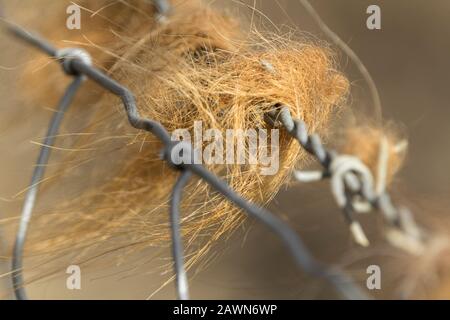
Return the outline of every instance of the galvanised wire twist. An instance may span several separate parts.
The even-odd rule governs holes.
[[[330,178],[332,190],[338,205],[343,211],[345,217],[349,223],[351,230],[356,242],[366,247],[369,243],[360,225],[354,218],[354,212],[362,213],[374,210],[379,210],[391,228],[391,233],[395,232],[396,237],[388,237],[393,244],[406,250],[417,251],[425,244],[428,238],[427,232],[419,227],[414,220],[408,209],[395,207],[385,189],[385,182],[381,181],[381,187],[375,185],[371,171],[358,158],[347,155],[341,155],[334,151],[327,150],[322,143],[320,137],[316,134],[309,135],[306,123],[299,119],[293,119],[289,107],[280,104],[277,109],[268,114],[268,119],[274,126],[278,121],[297,142],[320,163],[324,170],[307,174],[300,172],[295,173],[298,180],[305,182]],[[386,164],[388,159],[385,155],[384,159],[380,159],[381,165]],[[360,207],[361,200],[370,207]],[[389,149],[385,148],[381,152],[387,154]],[[379,176],[380,181],[386,176]]]
[[[58,112],[51,121],[48,135],[44,142],[33,177],[31,185],[26,196],[15,244],[13,255],[13,282],[15,294],[18,299],[27,299],[23,278],[23,252],[27,231],[37,194],[39,182],[43,177],[55,136],[61,123],[64,112],[70,105],[83,80],[87,78],[95,82],[109,92],[120,97],[126,110],[129,122],[134,128],[146,131],[155,135],[164,144],[163,158],[176,169],[180,171],[180,177],[174,187],[171,198],[170,209],[174,264],[178,297],[182,299],[188,299],[188,285],[183,259],[184,257],[179,225],[180,215],[179,209],[182,196],[182,192],[192,175],[196,175],[225,197],[252,217],[264,224],[281,239],[291,254],[298,267],[311,275],[325,278],[345,299],[370,299],[354,281],[338,268],[325,266],[316,260],[309,252],[298,235],[282,220],[267,210],[251,203],[244,199],[230,188],[228,184],[209,171],[204,167],[193,162],[179,164],[172,156],[182,148],[183,152],[188,152],[193,156],[192,146],[183,143],[172,141],[170,135],[164,127],[158,122],[141,117],[138,111],[133,94],[126,88],[91,65],[91,61],[87,53],[80,49],[66,49],[58,50],[45,40],[12,23],[4,21],[7,29],[12,34],[57,60],[61,63],[64,71],[75,79],[67,89],[58,107]],[[324,175],[329,175],[333,157],[331,153],[325,151],[318,137],[314,135],[309,137],[304,123],[299,120],[294,121],[284,107],[279,116],[284,126],[301,144],[307,151],[315,155],[322,165],[327,169]],[[372,202],[380,205],[382,201]]]

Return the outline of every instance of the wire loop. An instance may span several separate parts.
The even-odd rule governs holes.
[[[56,57],[60,62],[64,71],[67,75],[76,76],[80,74],[72,67],[72,62],[76,59],[89,66],[92,66],[92,59],[88,52],[82,49],[76,48],[64,48],[57,51]]]

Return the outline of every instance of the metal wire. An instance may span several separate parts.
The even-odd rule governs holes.
[[[23,251],[29,224],[35,204],[40,183],[44,176],[46,167],[51,153],[51,149],[54,143],[56,135],[57,135],[65,113],[70,106],[76,93],[84,80],[84,76],[77,76],[69,86],[60,102],[56,112],[51,120],[48,131],[43,143],[31,181],[30,186],[26,194],[22,211],[19,227],[17,233],[13,251],[12,270],[13,287],[17,298],[21,300],[28,299],[23,286],[23,276],[22,272],[23,266]]]
[[[344,272],[336,268],[332,268],[321,264],[309,253],[299,236],[282,220],[267,210],[247,201],[237,194],[222,180],[200,165],[189,163],[184,163],[176,166],[172,158],[173,150],[179,146],[179,142],[172,141],[168,132],[160,123],[149,119],[142,118],[138,111],[133,94],[129,90],[86,62],[85,56],[77,55],[77,51],[72,51],[72,54],[60,55],[58,50],[42,39],[16,25],[8,23],[7,28],[12,34],[53,57],[59,58],[65,72],[70,75],[77,77],[83,75],[96,83],[105,89],[121,98],[128,117],[129,122],[134,128],[144,130],[153,134],[160,139],[164,146],[164,159],[176,167],[194,174],[206,182],[231,202],[242,209],[250,216],[256,219],[265,225],[281,239],[291,254],[298,267],[312,275],[324,278],[346,299],[370,299]],[[26,295],[23,287],[22,266],[22,257],[25,238],[32,211],[28,210],[26,214],[22,216],[20,222],[22,231],[18,237],[19,246],[14,251],[15,270],[14,275],[14,283],[17,299],[25,299]],[[175,242],[173,247],[176,273],[181,271],[183,253],[179,240],[179,230],[172,230]],[[178,297],[187,297],[187,289],[183,274],[177,276],[178,280]],[[183,175],[183,181],[179,183],[174,192],[175,196],[183,189],[186,175]],[[190,145],[185,151],[193,155],[192,149]],[[173,208],[177,207],[178,200],[174,199]],[[307,144],[307,148],[315,148],[315,143],[311,145]],[[74,92],[70,90],[65,94],[70,95]],[[325,156],[320,156],[322,161],[326,161]],[[176,209],[172,209],[172,214],[177,213]],[[36,195],[33,194],[33,203]],[[175,226],[176,221],[172,218]]]
[[[174,187],[171,198],[170,207],[172,242],[176,283],[179,300],[189,300],[189,289],[187,277],[184,265],[184,261],[183,246],[180,231],[180,215],[179,208],[183,190],[186,186],[192,176],[191,171],[182,171],[180,176]]]
[[[293,119],[288,106],[279,106],[278,110],[269,113],[269,120],[274,124],[278,122],[296,139],[303,148],[316,158],[323,168],[324,172],[295,175],[300,181],[304,177],[306,182],[310,182],[312,177],[318,179],[331,178],[332,190],[338,205],[343,211],[356,242],[364,246],[368,245],[368,241],[359,223],[354,219],[353,214],[359,211],[355,201],[361,199],[373,209],[380,210],[389,226],[401,234],[402,240],[392,244],[406,248],[411,248],[410,243],[418,244],[425,243],[428,237],[427,232],[419,227],[407,210],[395,207],[383,186],[380,190],[376,190],[371,172],[360,160],[355,157],[347,155],[340,155],[335,151],[326,150],[317,134],[309,135],[306,123],[299,119]],[[385,165],[385,161],[381,161],[381,165]],[[386,153],[388,148],[382,148]]]
[[[152,0],[156,9],[161,16],[166,16],[170,11],[171,7],[168,1],[166,0]]]

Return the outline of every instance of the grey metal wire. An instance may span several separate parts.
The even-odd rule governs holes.
[[[380,210],[388,224],[393,228],[418,241],[425,242],[427,237],[426,231],[417,226],[417,225],[408,212],[394,206],[389,195],[384,190],[380,195],[376,195],[371,179],[371,173],[355,175],[350,169],[355,169],[349,166],[348,171],[344,171],[338,178],[333,170],[333,165],[340,156],[336,151],[326,150],[319,137],[315,134],[309,135],[308,129],[306,123],[300,119],[293,119],[290,110],[288,106],[280,105],[277,110],[270,112],[268,118],[273,124],[280,122],[290,135],[296,139],[303,148],[316,158],[322,166],[324,170],[321,176],[322,179],[330,177],[335,181],[339,181],[340,185],[333,185],[334,190],[341,188],[342,196],[338,197],[338,204],[341,208],[347,221],[351,224],[356,222],[353,216],[355,209],[352,201],[355,196],[361,197],[375,209]],[[344,178],[352,178],[357,180],[347,179]],[[364,173],[364,169],[359,172]]]
[[[137,129],[144,130],[153,134],[160,139],[164,146],[164,159],[179,169],[191,172],[206,182],[231,202],[242,209],[250,216],[261,222],[279,237],[290,252],[298,267],[313,276],[323,277],[328,282],[346,299],[370,299],[360,287],[355,284],[353,280],[338,268],[331,268],[320,263],[311,255],[298,235],[282,220],[267,210],[248,202],[230,188],[228,184],[200,165],[189,163],[184,163],[176,166],[171,156],[174,148],[178,147],[178,142],[172,141],[168,132],[160,123],[149,119],[142,118],[138,111],[133,94],[126,88],[83,60],[84,57],[67,55],[62,57],[58,56],[59,51],[41,38],[36,36],[16,25],[8,23],[7,27],[10,32],[27,43],[32,45],[51,56],[59,59],[66,73],[77,77],[84,75],[105,89],[121,98],[131,126]],[[17,246],[20,250],[14,250],[15,260],[21,263],[15,265],[14,282],[17,298],[22,299],[26,298],[22,275],[22,252],[31,211],[29,215],[22,216],[21,222],[23,232],[17,240]],[[174,249],[174,260],[181,262],[182,251],[180,246]],[[314,143],[305,145],[306,148],[311,149],[317,148]],[[327,161],[326,157],[321,156],[321,161]],[[181,298],[185,293],[179,292]],[[192,153],[192,149],[187,150]],[[181,185],[177,190],[181,190]],[[178,278],[183,281],[182,277]]]
[[[18,299],[23,300],[28,299],[23,286],[23,251],[29,224],[35,204],[40,183],[44,176],[47,164],[51,153],[51,149],[53,145],[66,111],[70,106],[76,93],[84,80],[84,76],[77,76],[69,86],[60,102],[56,112],[51,120],[47,134],[42,146],[32,177],[29,189],[26,194],[22,211],[18,230],[13,250],[12,269],[13,288]]]
[[[184,251],[181,237],[180,226],[180,214],[179,209],[181,201],[183,189],[184,189],[192,176],[191,171],[183,170],[173,189],[170,204],[171,230],[172,236],[172,246],[174,261],[174,267],[176,279],[175,278],[178,296],[179,300],[189,300],[189,289],[187,277],[184,265]]]
[[[171,7],[168,1],[166,0],[153,0],[153,2],[158,12],[161,16],[163,16],[167,15],[170,11]]]

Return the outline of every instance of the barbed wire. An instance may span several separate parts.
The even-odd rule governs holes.
[[[32,178],[31,183],[25,198],[13,252],[12,275],[14,291],[17,299],[23,300],[27,299],[23,276],[23,251],[27,233],[38,191],[39,183],[44,176],[46,167],[56,135],[63,119],[64,113],[69,107],[84,81],[88,79],[96,83],[111,93],[121,98],[130,124],[134,128],[149,132],[156,136],[163,144],[162,159],[168,162],[174,170],[181,172],[172,192],[170,203],[170,215],[172,246],[177,293],[179,299],[189,299],[188,281],[184,264],[184,252],[180,230],[180,206],[183,191],[193,175],[199,177],[224,197],[249,215],[262,223],[278,236],[290,252],[297,266],[312,276],[325,278],[345,299],[367,299],[371,298],[348,275],[335,266],[326,266],[315,259],[310,253],[299,236],[288,224],[266,209],[247,201],[230,188],[228,184],[199,164],[195,164],[193,147],[185,142],[172,141],[169,133],[159,122],[141,117],[132,92],[93,66],[89,54],[82,49],[74,48],[57,49],[44,39],[11,22],[2,19],[3,24],[11,34],[60,62],[65,73],[73,77],[73,81],[67,88],[50,123]],[[343,211],[356,241],[363,245],[369,244],[362,228],[353,216],[354,213],[364,211],[357,205],[362,200],[372,208],[380,210],[392,228],[398,232],[394,242],[398,245],[413,241],[422,242],[425,237],[424,232],[415,224],[407,210],[394,208],[383,186],[378,193],[374,191],[374,180],[369,169],[357,158],[326,150],[317,134],[309,135],[306,124],[301,119],[293,119],[287,106],[278,106],[277,109],[267,115],[267,120],[274,125],[281,124],[300,144],[305,150],[314,156],[323,167],[325,171],[308,173],[296,172],[296,177],[302,181],[308,181],[326,178],[331,178],[332,190],[338,204]],[[154,2],[162,14],[166,14],[169,9],[165,0]],[[193,161],[184,161],[186,155]],[[400,233],[403,237],[398,241]]]

